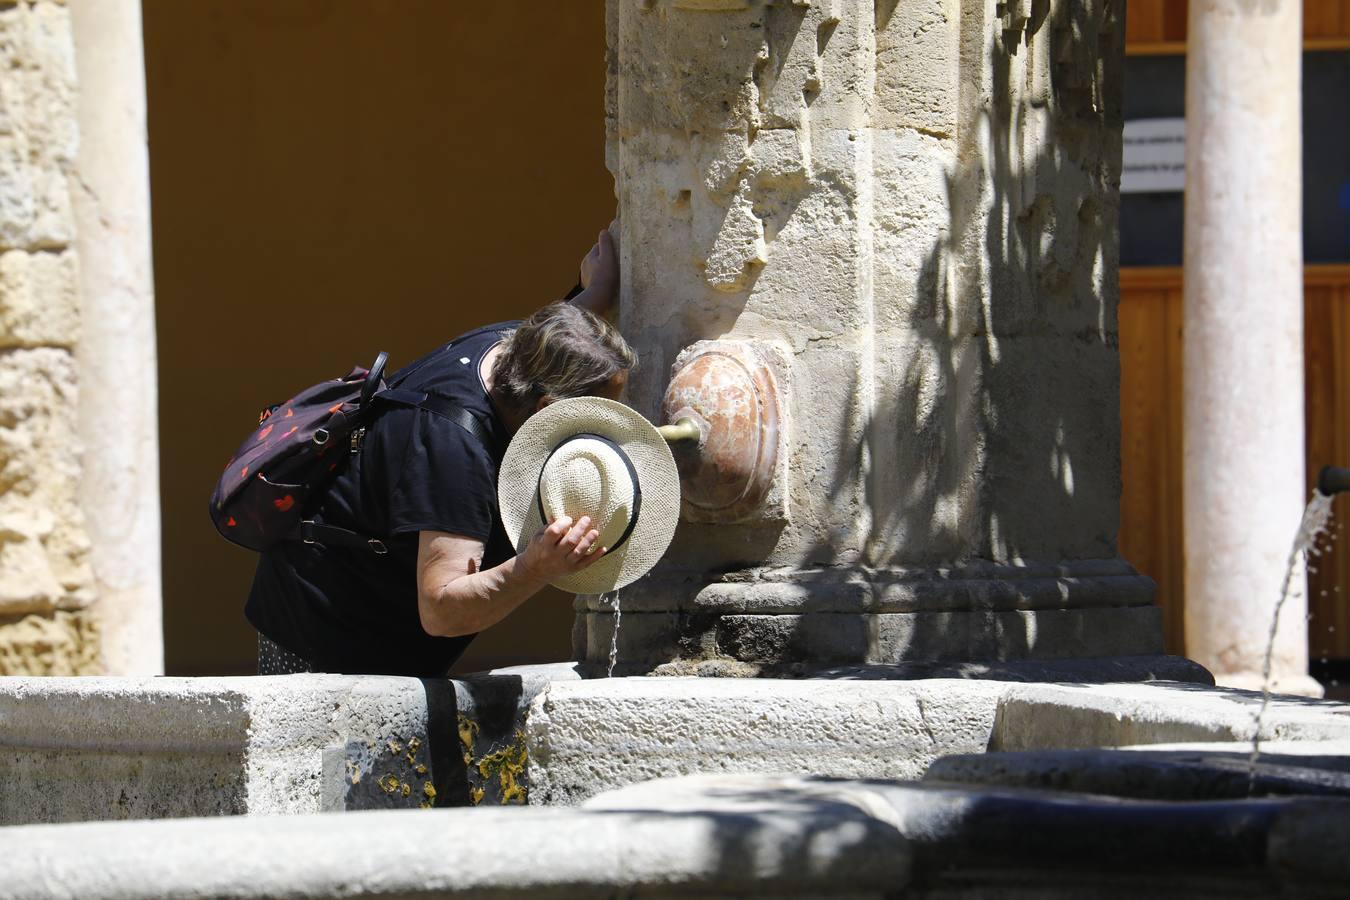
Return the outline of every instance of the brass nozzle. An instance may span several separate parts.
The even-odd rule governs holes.
[[[696,422],[689,418],[682,418],[673,424],[660,426],[656,429],[668,443],[687,440],[697,441],[701,439],[701,432]]]

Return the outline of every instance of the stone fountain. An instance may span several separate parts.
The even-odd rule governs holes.
[[[980,3],[813,0],[639,0],[608,4],[607,158],[619,199],[622,265],[621,328],[643,357],[628,400],[655,420],[693,419],[700,427],[699,445],[680,448],[685,515],[670,552],[654,572],[624,593],[618,660],[630,671],[752,671],[789,663],[880,663],[1157,654],[1162,650],[1153,583],[1116,554],[1120,485],[1116,230],[1121,152],[1122,10],[1114,2]],[[590,663],[608,659],[613,619],[608,597],[580,601],[575,650]]]
[[[619,670],[674,677],[584,678],[607,665],[617,617],[613,598],[578,598],[577,665],[521,667],[450,680],[314,675],[238,678],[0,679],[0,811],[7,897],[687,896],[1340,896],[1350,871],[1336,841],[1350,818],[1350,706],[1214,688],[1203,669],[1161,652],[1153,585],[1116,554],[1119,442],[1115,232],[1120,158],[1121,4],[1108,0],[609,0],[608,160],[620,200],[623,279],[620,325],[644,357],[629,399],[656,421],[680,422],[684,518],[668,558],[620,597]],[[541,809],[418,811],[417,807],[528,803]]]

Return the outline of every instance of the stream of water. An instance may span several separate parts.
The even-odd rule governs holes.
[[[1255,787],[1256,765],[1259,758],[1262,723],[1271,697],[1271,673],[1275,641],[1282,609],[1291,592],[1297,589],[1295,576],[1303,571],[1298,564],[1300,559],[1317,554],[1316,542],[1326,532],[1332,516],[1334,496],[1328,496],[1315,489],[1313,496],[1305,509],[1288,558],[1280,597],[1275,607],[1268,636],[1262,671],[1262,700],[1254,721],[1251,753],[1249,759],[1249,777],[1248,794],[1252,793]]]
[[[613,677],[613,673],[618,657],[618,637],[620,628],[621,614],[619,593],[617,589],[612,595],[612,601],[614,617],[611,638],[611,645],[606,678]]]

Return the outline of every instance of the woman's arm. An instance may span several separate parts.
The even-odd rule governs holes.
[[[605,548],[591,550],[600,533],[590,528],[590,518],[584,516],[575,523],[563,516],[534,535],[526,549],[510,560],[488,570],[480,570],[485,545],[477,539],[443,532],[420,531],[417,567],[419,615],[423,629],[430,635],[449,637],[478,633],[502,620],[551,581],[586,568],[604,555]]]

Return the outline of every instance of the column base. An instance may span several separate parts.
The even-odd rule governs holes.
[[[1284,674],[1272,673],[1268,688],[1274,694],[1293,695],[1320,698],[1324,696],[1325,690],[1322,684],[1307,674]],[[1215,672],[1215,682],[1218,686],[1260,692],[1266,689],[1267,685],[1260,673],[1231,673]]]
[[[942,662],[1050,658],[1154,655],[1162,653],[1161,612],[1156,607],[865,614],[827,613],[800,615],[701,615],[682,613],[622,613],[616,655],[626,672],[681,660],[731,660],[752,664],[822,663],[893,664],[920,661]],[[608,612],[579,614],[573,640],[581,640],[581,660],[606,664],[611,654],[614,616]]]
[[[1120,560],[1091,560],[1041,566],[973,565],[941,570],[832,570],[735,573],[711,583],[671,577],[649,578],[619,595],[618,662],[630,673],[677,661],[727,660],[760,666],[794,663],[847,664],[893,664],[918,661],[965,661],[1149,655],[1162,653],[1161,612],[1151,604],[1156,585]],[[580,597],[574,633],[574,653],[581,662],[608,663],[612,648],[613,598]]]

